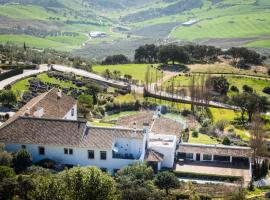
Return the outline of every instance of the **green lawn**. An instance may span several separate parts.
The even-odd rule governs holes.
[[[28,83],[29,85],[28,81],[33,78],[30,78],[32,77],[28,78],[27,78],[19,81],[13,84],[11,90],[12,88],[12,91],[16,94],[17,98],[20,98],[23,93],[27,91],[28,91]]]
[[[115,125],[113,124],[112,124],[100,122],[96,120],[94,121],[89,122],[90,124],[94,126],[107,127],[112,127]]]
[[[210,110],[212,113],[214,122],[216,122],[220,120],[222,120],[233,121],[235,117],[241,116],[240,115],[240,113],[232,110],[217,108],[210,108]]]
[[[97,66],[93,66],[93,71],[94,71],[99,74],[101,74],[107,69],[108,69],[112,72],[115,70],[120,71],[122,76],[123,75],[128,74],[132,76],[132,79],[142,81],[140,82],[144,82],[145,80],[145,73],[146,75],[148,65],[146,64],[125,64],[121,65],[111,65]],[[152,77],[152,82],[155,82],[156,79],[155,78],[157,73],[157,78],[160,79],[161,77],[162,76],[160,71],[156,70],[156,68],[152,67],[150,69],[151,76],[149,77]]]
[[[219,142],[217,140],[210,138],[211,137],[205,134],[200,133],[199,132],[198,137],[194,137],[192,136],[192,132],[190,132],[189,135],[189,139],[188,143],[199,144],[219,144]]]
[[[106,121],[117,120],[122,117],[127,116],[134,115],[138,113],[138,111],[123,111],[125,112],[121,112],[116,114],[106,116],[103,120]]]

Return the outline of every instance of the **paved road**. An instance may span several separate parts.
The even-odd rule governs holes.
[[[103,77],[93,73],[85,71],[85,70],[78,69],[61,65],[53,65],[53,69],[57,71],[59,71],[67,73],[73,73],[79,76],[81,76],[92,79],[104,82],[106,83],[121,86],[119,87],[127,86],[128,84],[123,82],[110,79],[107,79]]]
[[[35,70],[24,70],[24,72],[23,73],[9,78],[4,80],[0,81],[0,89],[2,89],[6,86],[15,82],[21,79],[23,79],[30,76],[38,74],[43,72],[48,71],[48,67],[44,65],[41,65],[39,69]]]

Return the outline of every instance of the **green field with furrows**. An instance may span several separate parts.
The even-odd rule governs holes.
[[[12,41],[19,44],[26,42],[31,46],[42,48],[54,48],[61,50],[69,51],[74,50],[74,53],[82,48],[89,53],[84,55],[89,57],[98,58],[111,54],[111,43],[115,46],[121,46],[120,53],[130,52],[133,47],[134,40],[139,42],[142,38],[147,43],[153,43],[153,37],[157,40],[168,38],[184,41],[208,42],[213,45],[233,45],[262,48],[266,50],[270,48],[270,15],[269,11],[270,5],[270,1],[264,0],[224,0],[220,1],[204,0],[191,1],[177,0],[172,1],[156,0],[139,0],[133,1],[123,0],[115,2],[108,0],[99,1],[95,0],[91,1],[72,0],[55,0],[54,4],[50,1],[34,1],[30,2],[23,0],[21,1],[12,1],[13,3],[0,3],[0,28],[1,32],[0,43],[4,43],[8,41]],[[92,31],[101,31],[108,35],[104,38],[96,38],[88,39],[87,34]],[[69,32],[80,34],[75,37],[65,35],[59,36],[50,36],[50,33]],[[190,26],[183,26],[180,24],[190,20],[198,20],[198,22]],[[49,35],[41,36],[36,32],[44,32]],[[216,41],[219,39],[224,39],[227,41]],[[27,30],[24,36],[22,30]],[[90,48],[97,48],[96,52]],[[127,43],[124,47],[120,44]],[[99,44],[103,47],[99,50]],[[21,38],[16,38],[17,34]],[[133,39],[127,39],[127,36]],[[154,36],[151,36],[151,31]]]

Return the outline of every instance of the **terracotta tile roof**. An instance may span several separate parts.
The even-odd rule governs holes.
[[[166,118],[161,116],[161,117],[156,118],[156,119],[151,129],[152,132],[156,134],[169,135],[174,135],[178,138],[180,137],[180,133],[182,128],[180,123],[174,120]]]
[[[54,88],[44,94],[41,94],[40,97],[37,102],[35,102],[32,104],[27,104],[26,109],[26,111],[28,107],[30,110],[30,115],[28,116],[34,116],[34,112],[38,110],[39,108],[43,108],[44,109],[44,113],[42,117],[47,118],[63,118],[68,112],[76,103],[76,100],[72,97],[68,96],[63,93],[59,99],[58,94],[58,88]]]
[[[164,155],[152,149],[147,149],[145,153],[145,160],[149,162],[162,162],[164,157]]]
[[[4,126],[8,124],[16,119],[20,116],[25,116],[26,114],[27,113],[27,116],[34,116],[34,112],[38,110],[39,108],[43,108],[44,112],[42,118],[58,118],[62,119],[68,112],[76,103],[76,100],[72,97],[68,96],[63,93],[61,98],[58,98],[58,88],[54,88],[49,91],[44,93],[43,93],[32,99],[26,104],[11,118],[5,122],[2,126]]]
[[[59,119],[34,118],[30,117],[18,117],[12,122],[0,129],[0,142],[7,143],[32,144],[62,145],[75,146],[79,146],[86,126],[86,122],[84,121],[65,120]]]
[[[150,126],[153,121],[153,117],[154,113],[153,111],[143,111],[133,115],[121,117],[117,122],[116,124],[119,126],[127,127],[130,128],[134,128],[134,122],[136,122],[136,125],[137,129],[143,129],[143,125],[144,123],[148,123]]]
[[[143,130],[136,130],[127,128],[117,128],[97,127],[88,127],[88,128],[85,133],[84,137],[81,144],[82,147],[90,147],[94,149],[111,149],[116,138],[126,138],[143,139]]]
[[[143,130],[138,130],[134,131],[134,129],[120,128],[93,127],[89,127],[85,121],[66,120],[60,119],[37,118],[29,117],[18,117],[10,123],[0,129],[0,142],[7,143],[29,144],[52,145],[72,146],[77,147],[82,147],[96,149],[111,149],[116,138],[126,138],[143,139]]]
[[[181,143],[178,148],[177,151],[177,152],[188,153],[194,153],[210,154],[227,156],[244,157],[251,157],[252,155],[252,149],[249,147],[232,146],[218,145],[213,145],[195,144]]]

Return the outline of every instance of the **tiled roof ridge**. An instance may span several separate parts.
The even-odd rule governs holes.
[[[136,131],[143,132],[143,129],[139,129],[129,128],[117,126],[118,127],[105,127],[99,126],[89,125],[87,126],[91,129],[92,128],[104,129],[111,130],[123,130]]]
[[[16,119],[22,118],[20,119],[26,119],[37,120],[52,121],[57,121],[66,122],[81,123],[87,123],[87,121],[85,120],[73,120],[69,119],[53,118],[42,118],[44,117],[39,118],[30,116],[20,116]]]

